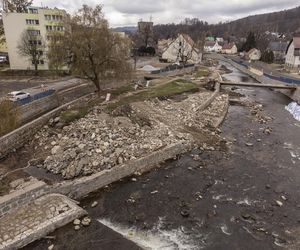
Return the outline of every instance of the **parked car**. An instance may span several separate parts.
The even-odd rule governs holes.
[[[28,98],[31,96],[30,93],[25,92],[21,91],[14,91],[12,92],[11,92],[7,95],[9,100],[14,101],[16,101]]]
[[[7,62],[7,58],[4,56],[0,56],[0,63],[6,63]]]

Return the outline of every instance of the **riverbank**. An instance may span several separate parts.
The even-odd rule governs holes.
[[[146,242],[152,246],[165,247],[162,249],[204,249],[279,249],[283,248],[299,249],[299,227],[300,173],[298,167],[300,163],[300,125],[284,108],[291,100],[279,93],[265,89],[243,88],[234,88],[234,98],[239,99],[240,103],[230,106],[228,115],[220,130],[223,147],[204,150],[195,150],[163,164],[156,170],[142,176],[137,175],[105,188],[82,201],[81,205],[87,209],[94,222],[92,229],[84,229],[79,234],[73,231],[71,227],[64,227],[52,235],[56,239],[39,241],[30,245],[25,249],[43,249],[53,243],[58,250],[68,248],[69,241],[76,239],[75,249],[95,248],[111,249],[115,246],[122,250],[137,249]],[[248,81],[252,80],[233,69],[231,73]],[[94,201],[98,202],[97,208],[90,208]],[[128,240],[135,242],[135,246],[128,246]],[[233,81],[232,75],[222,76]],[[260,119],[267,116],[271,119]]]

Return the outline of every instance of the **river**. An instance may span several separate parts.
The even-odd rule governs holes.
[[[30,245],[24,249],[44,249],[51,244],[55,244],[55,249],[110,249],[127,250],[144,248],[149,249],[277,249],[289,248],[300,249],[300,226],[300,124],[283,108],[291,101],[282,94],[267,89],[255,88],[245,88],[233,90],[245,96],[243,100],[262,105],[263,113],[272,119],[266,124],[257,122],[249,107],[243,104],[230,106],[227,118],[222,126],[222,137],[226,138],[227,144],[226,150],[204,151],[195,150],[182,156],[178,159],[166,162],[159,169],[133,179],[129,178],[106,188],[82,201],[81,205],[85,207],[93,219],[92,225],[78,232],[73,231],[73,225],[69,225],[56,231],[54,240],[41,240]],[[227,80],[250,82],[254,80],[228,65],[225,66],[234,72],[224,75]],[[98,201],[98,205],[95,209],[89,206],[94,201]],[[270,134],[263,133],[266,128],[272,130]],[[201,160],[195,160],[194,155],[199,155]]]

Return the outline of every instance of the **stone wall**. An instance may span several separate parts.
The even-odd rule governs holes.
[[[34,200],[48,193],[50,189],[44,182],[40,181],[37,182],[23,189],[15,191],[10,194],[0,197],[0,217],[1,217],[10,212],[14,210],[19,208],[19,207],[29,203]]]
[[[180,142],[169,146],[163,149],[156,152],[151,153],[146,156],[123,165],[117,166],[109,170],[105,170],[90,176],[81,178],[73,181],[66,181],[61,183],[54,187],[53,192],[62,194],[74,199],[80,199],[92,192],[100,189],[114,182],[118,181],[123,178],[130,176],[137,172],[142,173],[149,171],[160,163],[166,160],[173,158],[177,155],[187,152],[191,148],[190,144]]]
[[[25,105],[20,106],[18,112],[20,116],[20,120],[21,124],[25,124],[42,115],[62,105],[72,101],[87,94],[92,93],[95,89],[93,85],[86,83],[79,85],[72,88],[57,92],[52,95],[29,103]]]
[[[149,171],[155,167],[160,163],[186,152],[191,149],[191,144],[180,142],[140,158],[126,164],[117,166],[109,170],[105,170],[96,174],[71,181],[65,181],[54,186],[50,186],[41,181],[39,181],[21,190],[16,191],[0,198],[0,218],[6,214],[9,213],[23,205],[27,204],[44,195],[54,193],[62,194],[74,199],[80,199],[86,196],[90,193],[98,190],[108,185],[121,179],[132,175],[137,172],[140,173],[144,173]]]
[[[12,151],[21,147],[31,138],[35,135],[36,132],[46,124],[52,118],[58,115],[62,110],[66,108],[70,105],[75,105],[76,103],[80,103],[85,98],[89,96],[90,96],[91,98],[92,94],[85,96],[71,102],[63,105],[47,113],[32,121],[13,131],[8,134],[5,135],[0,138],[0,158],[2,158]]]

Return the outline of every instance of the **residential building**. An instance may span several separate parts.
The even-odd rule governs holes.
[[[216,37],[216,41],[220,43],[223,43],[224,41],[224,39],[220,37]]]
[[[173,41],[172,39],[161,39],[163,40],[159,40],[157,46],[157,54],[160,56],[162,56],[162,54],[164,51]]]
[[[191,38],[191,37],[185,34],[179,34],[177,38],[175,39],[170,43],[168,45],[165,49],[162,54],[162,60],[163,60],[174,63],[181,63],[184,61],[183,60],[189,63],[196,63],[200,62],[201,58],[201,54],[195,43]]]
[[[51,34],[53,31],[60,32],[64,32],[63,20],[66,15],[66,11],[55,8],[54,9],[34,7],[30,6],[32,7],[28,7],[28,11],[24,13],[20,13],[10,12],[3,13],[3,22],[8,52],[10,63],[10,68],[14,70],[19,70],[34,69],[34,65],[30,58],[25,57],[20,55],[18,51],[18,45],[20,41],[22,35],[24,31],[29,32],[34,38],[33,43],[42,44],[44,43],[45,47],[44,51],[41,50],[42,57],[40,59],[38,63],[38,70],[45,70],[49,69],[47,58],[47,46],[51,38]]]
[[[211,36],[209,36],[205,38],[205,41],[215,41],[215,38]]]
[[[281,41],[277,42],[273,41],[274,42],[270,42],[267,49],[273,52],[274,56],[274,61],[277,62],[281,63],[285,62],[285,56],[288,44],[287,42],[283,42]]]
[[[204,45],[204,51],[207,52],[221,52],[222,48],[221,44],[220,46],[219,43],[216,41],[206,41]]]
[[[227,43],[223,45],[222,48],[222,49],[221,53],[226,54],[237,54],[238,50],[236,44],[234,43]]]
[[[261,56],[261,51],[255,48],[254,48],[249,51],[245,53],[245,59],[247,60],[256,61],[260,60]]]
[[[287,48],[286,53],[285,65],[289,68],[294,69],[300,69],[300,37],[294,37],[290,42]]]

